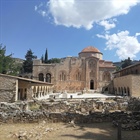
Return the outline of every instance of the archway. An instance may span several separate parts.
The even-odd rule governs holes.
[[[93,90],[94,88],[94,80],[91,80],[90,83],[90,89]]]
[[[46,75],[46,82],[51,83],[51,75],[52,74],[48,73]]]
[[[39,81],[44,81],[44,77],[43,73],[39,73]]]

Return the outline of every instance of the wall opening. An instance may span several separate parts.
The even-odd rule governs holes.
[[[26,89],[20,88],[18,90],[18,100],[23,100],[21,101],[27,100],[27,89],[25,88]]]
[[[39,81],[44,81],[44,77],[43,73],[39,73]]]
[[[93,90],[94,88],[94,81],[92,79],[90,82],[90,89]]]
[[[51,83],[51,75],[52,74],[48,73],[46,75],[46,82]]]

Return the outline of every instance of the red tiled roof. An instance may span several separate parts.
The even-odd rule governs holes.
[[[100,51],[96,48],[92,46],[89,46],[85,48],[80,52],[91,52],[100,53]]]

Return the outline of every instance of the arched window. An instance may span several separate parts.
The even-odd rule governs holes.
[[[61,82],[62,81],[66,81],[66,72],[65,71],[61,71],[59,77]]]
[[[44,81],[44,77],[43,73],[39,73],[39,77],[38,75],[39,79],[39,81]]]
[[[48,73],[46,75],[46,82],[51,83],[51,75],[52,74]]]
[[[80,81],[81,79],[81,73],[79,71],[76,75],[76,80]]]
[[[106,72],[103,73],[102,77],[103,81],[110,81],[111,79],[110,73],[106,71]]]

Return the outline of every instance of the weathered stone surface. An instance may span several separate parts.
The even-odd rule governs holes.
[[[61,122],[72,123],[74,128],[74,123],[83,123],[104,122],[109,122],[113,121],[113,123],[116,127],[118,125],[118,121],[121,121],[123,130],[133,130],[140,129],[140,111],[138,107],[135,109],[138,111],[129,110],[134,108],[132,106],[133,103],[139,105],[139,99],[132,99],[128,100],[124,99],[117,99],[111,101],[109,100],[93,100],[89,99],[91,100],[62,100],[52,102],[46,101],[38,101],[36,100],[28,102],[7,103],[3,102],[0,103],[0,122],[3,123],[30,123],[43,121],[48,122]],[[38,104],[37,108],[33,107]],[[29,110],[32,106],[33,110]],[[129,107],[129,103],[131,103],[130,105]]]

